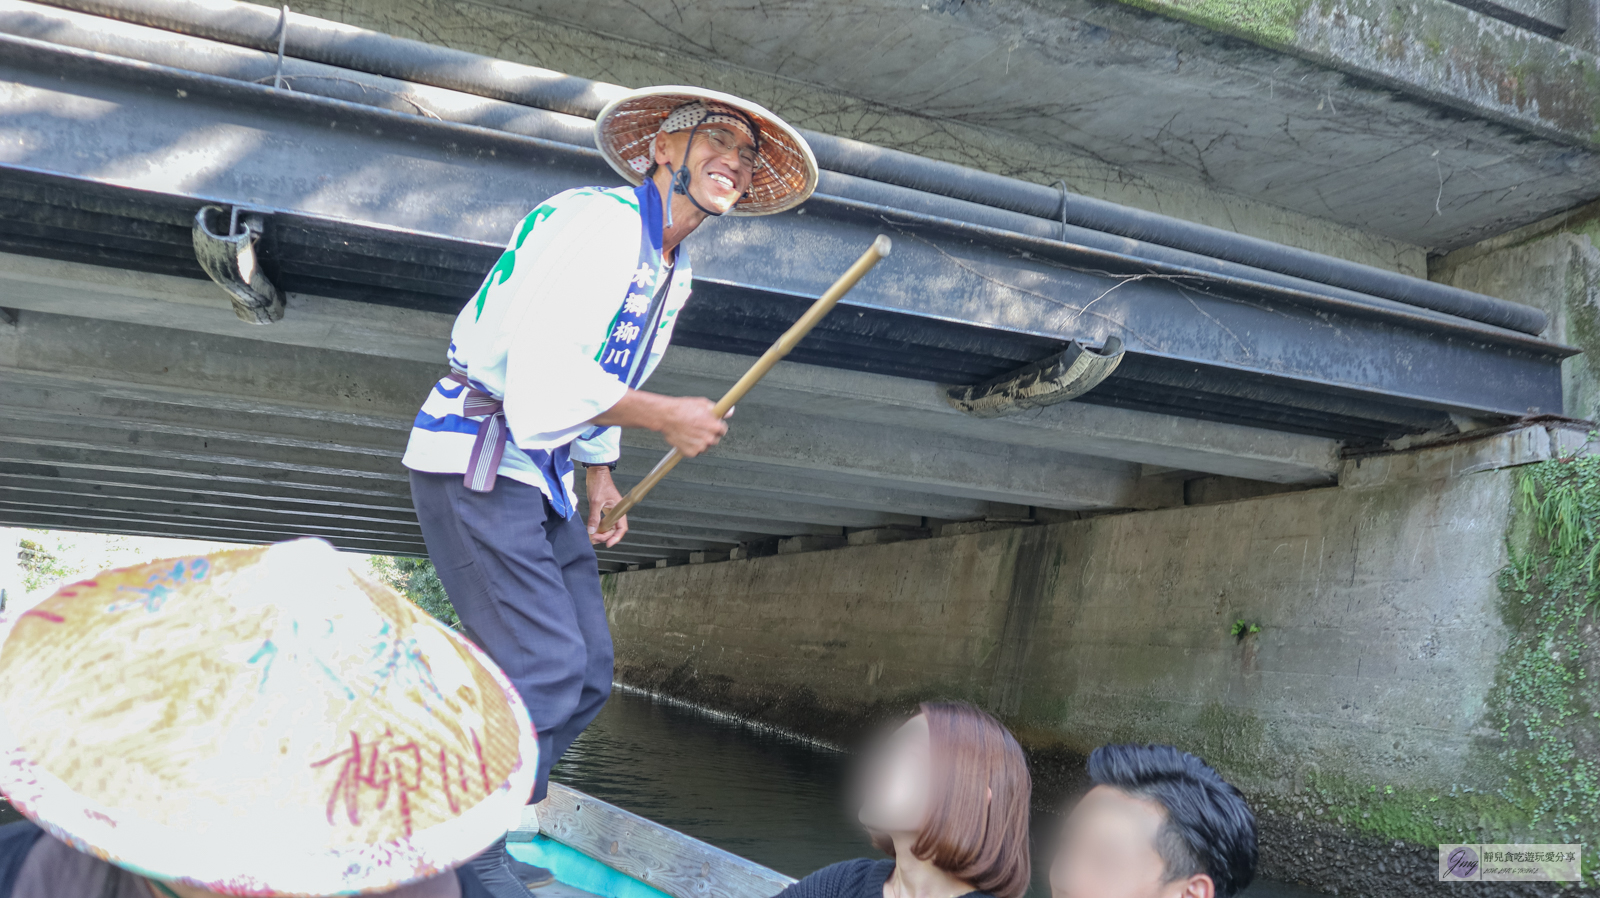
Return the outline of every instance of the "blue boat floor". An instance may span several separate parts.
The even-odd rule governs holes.
[[[558,880],[543,886],[529,892],[535,898],[598,898],[592,893]]]
[[[557,881],[532,891],[534,898],[671,898],[666,893],[632,878],[585,854],[539,834],[530,841],[507,841],[507,850],[514,858],[550,869]]]
[[[530,842],[507,842],[508,852],[519,860],[548,868],[556,875],[555,881],[535,889],[529,893],[537,898],[608,898],[585,889],[578,885],[563,880],[563,874],[569,879],[585,880],[584,871],[575,870],[570,858],[547,839],[541,836]]]

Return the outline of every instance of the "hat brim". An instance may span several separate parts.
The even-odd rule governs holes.
[[[659,86],[635,90],[609,103],[599,115],[596,126],[596,144],[614,170],[634,186],[640,184],[652,161],[650,143],[673,110],[693,101],[715,102],[733,107],[748,115],[760,128],[762,165],[753,175],[750,188],[728,213],[732,215],[765,215],[784,211],[802,204],[816,188],[819,176],[815,156],[799,132],[772,112],[759,105],[728,94],[690,86]]]
[[[345,895],[390,890],[446,872],[479,853],[512,826],[534,785],[538,750],[528,713],[512,683],[475,645],[418,612],[413,625],[432,631],[425,644],[439,648],[444,639],[462,659],[456,663],[481,672],[498,691],[510,716],[510,730],[520,758],[502,780],[483,773],[485,796],[463,801],[458,815],[400,838],[336,845],[314,828],[288,827],[283,821],[303,822],[298,805],[307,804],[313,817],[323,811],[327,796],[296,793],[287,785],[266,803],[282,814],[239,815],[202,827],[156,819],[150,808],[171,798],[153,789],[146,802],[112,804],[57,775],[61,759],[36,757],[20,737],[15,700],[0,708],[0,790],[14,807],[57,838],[75,848],[148,877],[179,882],[224,895]],[[125,571],[142,572],[153,564],[99,574],[95,581],[67,585],[35,602],[18,603],[0,614],[0,656],[10,655],[22,627],[46,628],[23,641],[48,647],[49,629],[62,620],[60,597],[116,580]],[[113,751],[126,745],[91,726],[83,727],[84,752]],[[151,646],[139,650],[157,661],[166,645],[152,635]],[[216,788],[225,799],[234,783],[223,779]],[[201,753],[194,745],[167,754]],[[25,699],[34,685],[16,684]],[[119,674],[123,658],[107,664]],[[317,707],[314,696],[306,696],[307,707]],[[71,728],[74,721],[61,717],[60,725]],[[442,651],[430,660],[444,660]]]

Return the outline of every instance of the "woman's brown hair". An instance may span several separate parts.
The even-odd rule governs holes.
[[[928,722],[931,740],[932,779],[927,823],[910,849],[918,857],[995,898],[1021,898],[1028,888],[1030,877],[1029,818],[1031,780],[1021,747],[1005,726],[989,714],[965,702],[925,702],[918,709]],[[891,856],[895,846],[886,836],[876,835],[872,842]]]

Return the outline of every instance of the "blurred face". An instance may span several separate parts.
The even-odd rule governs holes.
[[[690,193],[704,207],[720,214],[729,211],[750,186],[755,167],[760,164],[754,145],[743,133],[728,125],[710,123],[697,129],[687,160],[681,163],[690,173]],[[689,145],[689,131],[661,135],[657,141],[656,162],[677,168],[684,156],[685,146]]]
[[[862,782],[862,801],[858,814],[858,821],[871,832],[892,836],[917,834],[921,831],[927,818],[932,780],[931,769],[931,739],[927,719],[919,714],[898,728],[868,755]]]
[[[1162,806],[1106,786],[1096,786],[1074,807],[1065,822],[1049,874],[1052,898],[1215,898],[1212,880],[1203,874],[1167,882],[1165,864],[1157,849],[1157,838],[1166,818]]]

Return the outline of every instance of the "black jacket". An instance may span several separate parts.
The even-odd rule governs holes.
[[[0,826],[0,898],[11,898],[24,862],[32,848],[44,834],[38,826],[28,820]],[[462,898],[494,898],[466,866],[456,870]],[[93,898],[93,896],[60,896],[60,898]]]
[[[894,871],[895,863],[892,859],[856,859],[827,866],[801,879],[781,892],[776,898],[883,898],[883,887]],[[967,893],[963,898],[991,898],[983,892]]]

